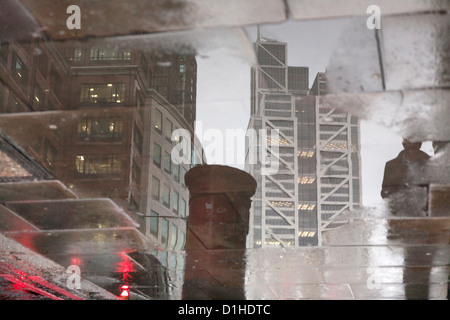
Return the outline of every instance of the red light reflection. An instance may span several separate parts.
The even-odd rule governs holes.
[[[130,285],[129,287],[129,282],[131,279],[131,272],[135,272],[134,264],[133,263],[130,259],[125,253],[121,253],[121,255],[122,261],[117,264],[118,268],[117,267],[117,272],[122,273],[122,284],[119,288],[120,292],[121,292],[119,297],[123,300],[128,300],[130,295],[129,291]]]

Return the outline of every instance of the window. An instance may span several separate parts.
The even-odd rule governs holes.
[[[169,228],[169,224],[168,220],[167,220],[163,218],[162,221],[161,239],[161,242],[163,245],[167,245],[168,244]]]
[[[155,211],[151,210],[150,215],[150,233],[156,237],[158,237],[159,227],[159,215]]]
[[[158,133],[162,133],[162,112],[157,109],[155,109],[154,116],[153,124],[155,129]]]
[[[185,175],[187,171],[182,165],[181,167],[181,177],[180,175],[182,185],[185,187]]]
[[[180,178],[180,165],[178,164],[174,164],[172,168],[173,173],[175,181],[177,181],[178,182]]]
[[[93,61],[109,61],[126,60],[130,60],[131,58],[131,51],[130,49],[108,48],[91,48],[90,53],[90,60]]]
[[[97,119],[83,119],[78,122],[78,137],[81,138],[107,139],[112,139],[121,138],[122,134],[122,120],[113,118],[99,118]]]
[[[157,178],[153,176],[152,179],[152,191],[151,189],[152,194],[152,198],[158,201],[159,201],[160,195],[160,180]]]
[[[51,145],[47,139],[46,139],[44,143],[44,159],[45,163],[49,165],[50,167],[54,167],[55,166],[56,158],[56,154],[57,152],[55,148]]]
[[[165,150],[164,165],[164,170],[168,173],[170,174],[171,172],[171,163],[172,165],[171,158],[171,154],[166,151]]]
[[[170,187],[168,185],[164,184],[163,189],[163,205],[167,207],[168,208],[170,208]]]
[[[80,102],[85,103],[120,103],[124,102],[125,90],[125,83],[117,83],[115,84],[109,83],[107,84],[83,84],[81,87],[81,93]]]
[[[171,137],[171,141],[175,144],[177,144],[182,140],[182,136],[180,134],[176,134],[175,136],[174,134],[173,140],[173,142]],[[175,128],[172,132],[177,130],[179,129],[175,127]]]
[[[81,61],[82,53],[81,49],[77,48],[75,49],[74,50],[74,59],[72,60],[77,61]]]
[[[161,146],[155,143],[154,145],[153,152],[153,161],[156,166],[161,167],[161,155],[162,149],[161,151]]]
[[[72,62],[74,61],[78,62],[82,60],[82,50],[80,48],[77,48],[73,49],[73,56],[72,54],[68,52],[66,58],[64,59],[68,62]]]
[[[12,72],[16,79],[20,81],[23,85],[27,85],[28,73],[28,69],[24,64],[22,60],[15,54],[14,53],[12,64]]]
[[[180,200],[180,213],[181,217],[185,218],[186,216],[186,202],[182,197]]]
[[[171,138],[172,134],[173,126],[172,122],[170,120],[166,119],[165,122],[165,138],[170,142],[172,142]]]
[[[175,191],[173,191],[172,196],[172,211],[177,214],[178,214],[179,208],[179,194]]]
[[[178,235],[178,229],[176,225],[172,224],[170,224],[170,228],[171,228],[170,232],[170,236],[169,249],[174,249],[177,241]]]
[[[184,248],[185,242],[185,233],[181,232],[179,234],[178,241],[176,249],[181,250]]]
[[[121,172],[121,162],[117,155],[76,155],[76,172],[80,175],[119,175]]]

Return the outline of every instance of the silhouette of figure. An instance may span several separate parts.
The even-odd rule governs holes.
[[[382,186],[381,195],[383,199],[387,199],[391,213],[399,215],[418,216],[426,215],[427,201],[427,185],[423,185],[414,183],[424,173],[425,167],[431,156],[420,150],[422,142],[412,142],[404,139],[402,143],[404,148],[395,159],[390,160],[386,163],[385,168]]]

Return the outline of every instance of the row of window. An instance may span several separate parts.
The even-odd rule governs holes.
[[[78,122],[78,128],[77,133],[79,138],[89,138],[108,139],[121,138],[123,129],[123,124],[122,119],[118,118],[95,118],[93,119],[83,119]]]
[[[121,172],[121,161],[117,155],[76,155],[76,172],[83,175],[119,175]],[[164,170],[168,173],[173,174],[175,181],[180,182],[184,186],[184,178],[187,171],[184,167],[178,164],[171,165],[170,154],[166,152]],[[155,144],[153,159],[154,163],[160,166],[161,162],[161,148],[159,145]]]
[[[100,175],[119,176],[121,172],[121,161],[117,155],[76,155],[76,173],[83,175]]]
[[[173,174],[174,181],[180,182],[180,178],[184,186],[184,177],[187,171],[182,165],[178,164],[174,164],[171,159],[171,155],[168,151],[164,151],[164,160],[162,154],[162,147],[158,144],[154,142],[153,153],[153,163],[160,168],[164,167],[163,168],[165,172],[169,174]]]
[[[29,112],[30,110],[27,106],[19,102],[15,96],[12,91],[7,90],[5,86],[4,85],[0,83],[0,113],[4,112],[8,113],[12,113]],[[9,93],[8,97],[6,98],[6,93]],[[5,108],[3,104],[7,104]],[[6,99],[6,103],[5,102]]]
[[[185,242],[186,237],[184,232],[178,230],[178,228],[175,224],[171,223],[166,218],[160,217],[158,213],[152,210],[150,214],[150,233],[156,237],[161,236],[161,242],[164,247],[169,250],[179,250],[183,249]]]
[[[152,235],[156,237],[160,236],[161,245],[169,250],[179,250],[183,249],[185,242],[185,232],[178,231],[178,227],[167,219],[160,216],[156,211],[152,210],[150,216],[150,225],[149,230]],[[168,184],[161,182],[157,177],[152,176],[151,196],[154,200],[163,203],[161,204],[181,218],[186,218],[188,211],[186,200],[175,190],[170,188]],[[154,164],[168,174],[173,176],[173,179],[177,182],[181,182],[182,186],[185,187],[184,178],[187,171],[182,165],[173,163],[170,152],[164,150],[161,144],[154,142],[152,155]],[[172,141],[172,133],[175,128],[172,122],[168,118],[164,117],[162,112],[155,107],[153,114],[153,118],[152,123],[154,131],[165,138],[170,144],[177,143],[177,140]]]
[[[131,49],[111,48],[97,48],[95,47],[90,49],[90,53],[89,58],[90,61],[124,61],[131,60]],[[73,61],[81,61],[82,57],[82,51],[79,47],[74,50],[74,56],[69,58],[68,60]]]
[[[163,205],[169,209],[174,213],[181,216],[181,217],[185,218],[187,214],[186,200],[181,197],[175,190],[171,190],[170,185],[163,183],[162,185],[158,178],[152,175],[152,188],[151,192],[152,194],[152,198],[157,201],[162,201]]]
[[[157,109],[154,110],[153,121],[153,126],[156,132],[160,134],[164,134],[165,139],[169,142],[173,143],[177,143],[179,141],[177,140],[172,141],[172,134],[174,130],[174,126],[172,122],[167,118],[163,118],[163,115],[161,111]]]
[[[125,83],[109,83],[107,84],[83,84],[81,88],[80,103],[120,103],[124,102],[125,92]]]

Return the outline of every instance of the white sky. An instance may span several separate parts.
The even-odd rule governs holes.
[[[207,148],[218,141],[202,141],[202,137],[207,129],[216,129],[224,133],[228,129],[243,130],[247,128],[250,112],[250,65],[242,59],[229,55],[227,50],[218,49],[210,52],[207,57],[198,57],[197,121],[201,121],[201,125],[196,128],[196,132],[200,139]],[[262,36],[288,43],[288,65],[309,67],[310,88],[317,72],[324,72],[335,47],[339,45],[338,41],[345,19],[328,20],[325,25],[324,21],[290,22],[277,25],[261,26],[261,32]],[[360,134],[361,138],[362,189],[363,201],[364,206],[379,206],[382,202],[380,194],[384,168],[386,161],[395,158],[402,149],[402,138],[392,130],[369,121],[362,121]],[[224,164],[243,169],[245,151],[243,144],[232,149],[226,146],[227,141],[223,141],[224,153],[228,155],[233,152],[237,154],[237,160],[227,162],[225,156],[217,163]],[[251,42],[255,42],[257,26],[246,28]],[[431,144],[424,144],[422,150],[432,155]]]

